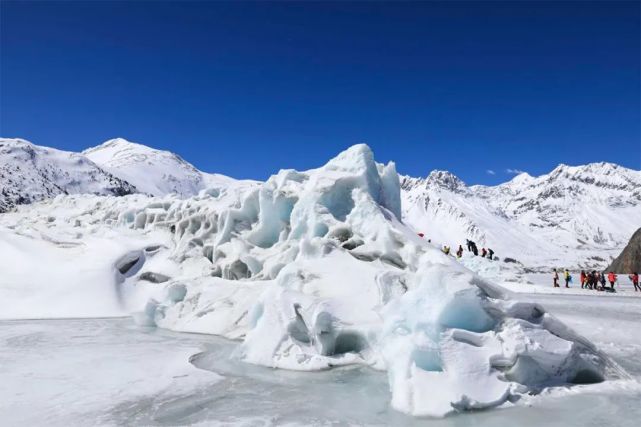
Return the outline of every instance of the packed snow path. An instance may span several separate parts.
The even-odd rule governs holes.
[[[213,334],[243,340],[233,357],[252,364],[300,371],[324,370],[339,366],[360,365],[387,372],[392,408],[411,415],[438,417],[461,411],[488,408],[512,403],[552,387],[625,380],[629,375],[603,352],[535,304],[510,300],[507,292],[480,277],[431,246],[400,222],[401,204],[399,181],[394,164],[377,164],[369,147],[357,144],[318,169],[302,172],[284,169],[264,183],[237,182],[210,188],[191,198],[131,196],[123,197],[66,196],[20,209],[0,218],[2,259],[9,260],[5,278],[0,281],[5,317],[81,317],[132,313],[139,324],[181,331]]]
[[[385,374],[363,367],[350,367],[321,372],[296,372],[275,370],[245,364],[229,357],[238,343],[206,335],[175,333],[161,329],[137,326],[129,319],[0,321],[0,379],[0,417],[6,425],[170,425],[237,425],[254,426],[303,425],[440,426],[468,425],[497,427],[580,426],[615,425],[621,427],[636,426],[641,416],[641,386],[638,382],[641,378],[641,299],[611,298],[604,304],[598,298],[536,294],[522,297],[549,307],[553,314],[604,349],[633,375],[634,380],[586,386],[579,392],[563,388],[504,410],[465,413],[445,419],[419,419],[406,416],[389,408],[390,395]],[[192,369],[187,361],[195,353],[194,363],[202,369]]]

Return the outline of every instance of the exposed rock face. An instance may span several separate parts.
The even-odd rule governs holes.
[[[619,256],[608,266],[607,271],[613,271],[617,273],[623,273],[628,274],[634,272],[641,272],[641,227],[632,236],[628,244]]]

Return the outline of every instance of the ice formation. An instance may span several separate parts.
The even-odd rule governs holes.
[[[103,286],[115,289],[117,303],[142,323],[175,330],[215,334],[241,340],[235,356],[249,363],[295,370],[319,370],[347,364],[365,364],[388,372],[393,408],[416,416],[442,416],[457,411],[492,407],[515,401],[525,393],[537,393],[546,387],[597,382],[626,375],[618,366],[586,340],[571,331],[537,305],[511,301],[506,291],[484,280],[428,244],[402,223],[399,179],[393,163],[379,165],[367,145],[355,145],[318,169],[306,171],[282,170],[264,183],[234,182],[208,188],[193,198],[130,196],[106,199],[94,196],[64,196],[7,214],[0,223],[16,232],[19,216],[53,218],[35,227],[42,233],[56,233],[98,255],[99,251],[90,242],[120,234],[125,242],[117,258],[113,250],[106,259],[114,275]]]

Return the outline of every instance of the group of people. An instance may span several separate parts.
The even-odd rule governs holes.
[[[590,272],[582,271],[581,270],[580,277],[581,288],[593,290],[614,292],[615,291],[614,287],[618,280],[617,274],[611,271],[607,275],[605,271],[601,272],[594,270]],[[628,277],[634,286],[634,290],[641,292],[641,287],[639,284],[639,274],[635,272],[628,275]],[[568,269],[565,269],[563,275],[566,289],[570,287],[569,285],[572,281],[572,277]],[[553,272],[553,287],[560,287],[558,270],[554,269]],[[609,282],[610,288],[606,287]]]
[[[468,251],[472,252],[476,256],[480,255],[479,254],[478,248],[475,242],[468,239],[466,239],[466,243]],[[494,251],[489,248],[482,248],[480,252],[481,253],[481,257],[485,258],[486,257],[492,260],[494,255]],[[463,252],[463,248],[460,244],[457,253],[457,257],[461,257]]]
[[[473,253],[476,257],[479,253],[476,243],[466,238],[466,243],[468,251]],[[494,251],[489,248],[483,248],[480,252],[480,256],[492,260],[494,255]],[[461,258],[463,254],[464,250],[462,245],[459,245],[456,254],[456,258]],[[447,255],[449,255],[452,249],[446,245],[441,250]]]

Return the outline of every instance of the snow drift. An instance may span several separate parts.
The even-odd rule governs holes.
[[[283,169],[264,183],[232,182],[207,188],[193,198],[130,196],[108,199],[92,196],[67,196],[23,208],[0,219],[8,233],[24,233],[24,228],[57,235],[82,244],[93,236],[110,237],[115,232],[127,237],[120,258],[103,260],[114,272],[103,287],[113,289],[119,303],[141,323],[175,330],[215,334],[242,340],[235,356],[249,363],[295,370],[320,370],[348,364],[365,364],[388,372],[393,408],[416,416],[441,416],[457,411],[486,408],[518,400],[523,393],[536,393],[549,386],[592,383],[627,376],[618,366],[586,340],[578,336],[537,305],[510,301],[505,291],[483,279],[428,244],[402,223],[399,179],[394,164],[377,164],[369,147],[357,144],[328,162],[324,167],[304,172]],[[99,258],[99,251],[86,244],[83,248]],[[54,221],[41,222],[44,212]]]

